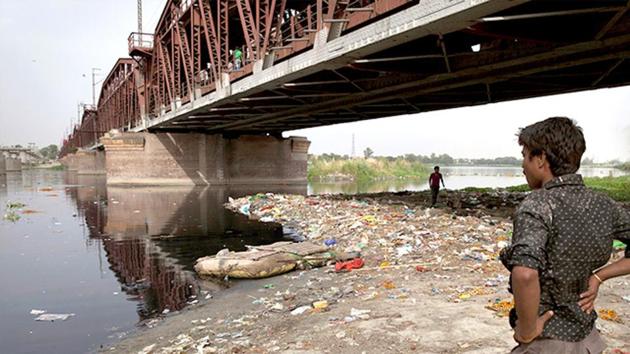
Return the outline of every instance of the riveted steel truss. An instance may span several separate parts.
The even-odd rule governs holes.
[[[140,111],[139,107],[140,103],[136,81],[134,62],[132,59],[119,59],[114,68],[105,80],[102,87],[98,105],[98,131],[108,131],[112,129],[127,129],[140,123]]]
[[[224,75],[231,81],[252,74],[255,63],[261,66],[265,60],[272,64],[312,47],[315,40],[315,33],[325,26],[335,26],[339,24],[348,29],[378,15],[414,1],[356,0],[347,1],[327,0],[168,0],[154,34],[133,32],[129,38],[129,52],[133,59],[120,59],[104,82],[102,92],[98,103],[97,126],[78,125],[77,131],[91,130],[101,133],[113,129],[125,130],[142,124],[141,117],[153,118],[217,89]],[[77,133],[71,145],[76,147],[96,143],[94,139],[87,139],[87,135]],[[85,136],[79,144],[77,136]]]
[[[143,129],[167,131],[240,134],[247,133],[268,133],[383,117],[603,87],[614,87],[629,83],[630,0],[586,0],[579,2],[532,0],[451,1],[383,0],[168,0],[154,34],[133,33],[129,38],[130,59],[121,59],[105,81],[97,109],[96,131]],[[68,146],[84,146],[93,142],[80,132],[90,128],[81,124],[68,138]],[[470,7],[437,20],[435,4],[450,9],[462,4]],[[283,69],[282,62],[295,63],[307,65],[296,71]],[[390,34],[380,30],[378,39],[371,31],[391,24]],[[341,53],[320,61],[320,44],[322,53]],[[406,32],[407,24],[421,23]],[[411,17],[416,11],[425,17]]]

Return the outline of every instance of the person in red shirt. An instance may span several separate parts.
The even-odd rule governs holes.
[[[440,180],[441,182],[443,187],[445,187],[444,182],[442,175],[439,171],[439,166],[435,166],[434,168],[434,172],[429,176],[429,185],[431,190],[432,198],[432,202],[431,207],[434,207],[437,201],[438,196],[440,187]]]

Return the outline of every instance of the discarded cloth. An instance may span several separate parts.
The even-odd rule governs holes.
[[[345,271],[350,271],[353,269],[358,269],[363,267],[364,263],[364,262],[361,258],[357,258],[350,261],[342,262],[337,262],[335,265],[335,270],[336,272]]]

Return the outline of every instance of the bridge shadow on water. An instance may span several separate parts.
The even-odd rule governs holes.
[[[220,291],[226,285],[219,281],[199,281],[192,268],[197,258],[214,254],[225,247],[231,250],[244,250],[246,245],[268,244],[283,239],[282,225],[272,223],[260,223],[226,210],[223,205],[228,199],[263,192],[306,194],[306,186],[234,186],[212,187],[174,186],[164,187],[108,187],[104,176],[78,176],[74,174],[65,174],[66,184],[79,186],[68,190],[70,197],[76,202],[80,215],[85,221],[89,239],[102,244],[108,266],[114,273],[123,291],[131,299],[138,302],[137,311],[140,322],[165,312],[179,310],[195,300],[202,300],[205,294]]]

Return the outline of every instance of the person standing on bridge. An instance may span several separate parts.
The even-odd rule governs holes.
[[[234,57],[234,70],[236,70],[236,71],[240,70],[242,62],[242,58],[243,54],[240,48],[237,47],[234,51],[233,55]]]
[[[586,147],[582,131],[571,119],[564,117],[553,117],[521,129],[518,135],[518,142],[522,146],[523,168],[528,185],[533,190],[523,201],[515,213],[512,244],[500,252],[500,260],[510,272],[510,291],[514,296],[515,307],[510,313],[510,324],[514,329],[514,338],[518,345],[511,353],[559,353],[592,354],[601,353],[606,346],[594,325],[597,315],[593,308],[600,284],[610,278],[630,274],[630,247],[626,248],[625,258],[607,265],[612,252],[613,238],[630,245],[630,214],[612,199],[586,188],[580,175],[576,174]]]
[[[434,168],[434,172],[429,176],[429,186],[431,190],[432,200],[431,208],[432,207],[434,207],[437,201],[440,187],[440,180],[441,182],[443,187],[445,187],[443,177],[441,173],[438,171],[440,170],[439,166],[435,166]]]

